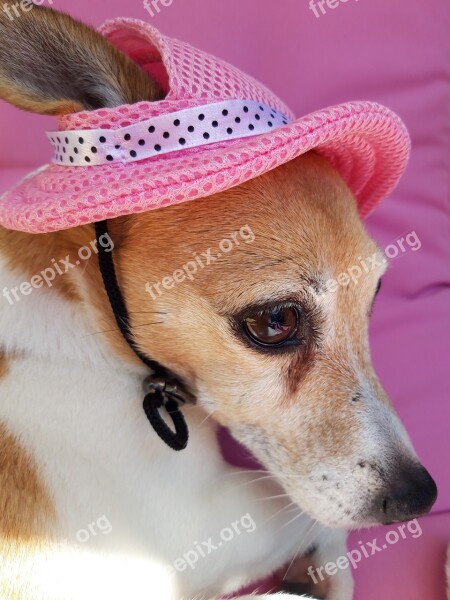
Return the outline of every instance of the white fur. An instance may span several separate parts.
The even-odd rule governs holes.
[[[37,557],[23,558],[19,564],[5,564],[3,570],[11,579],[15,571],[33,591],[33,600],[88,600],[124,598],[170,600],[219,597],[276,570],[318,539],[332,539],[333,534],[317,524],[312,528],[310,519],[289,507],[289,499],[280,497],[281,490],[271,479],[234,470],[223,461],[216,438],[214,422],[199,408],[190,408],[185,411],[192,438],[186,450],[177,454],[165,446],[152,430],[142,410],[142,371],[116,360],[85,315],[77,305],[69,303],[50,290],[40,289],[11,306],[4,297],[0,298],[0,340],[5,351],[22,355],[11,364],[8,375],[0,383],[0,419],[33,457],[55,505],[58,520],[50,545]],[[219,533],[246,515],[251,515],[256,530],[242,533],[180,573],[173,568],[174,562],[203,541],[220,539]],[[345,541],[341,536],[336,545],[324,543],[320,560],[331,560],[345,553]],[[12,288],[28,278],[10,272],[0,263],[1,285]],[[95,522],[104,515],[112,527],[106,535],[95,530]],[[82,544],[77,536],[81,530],[89,532],[89,525],[96,534]],[[351,590],[331,595],[332,600],[350,600]]]

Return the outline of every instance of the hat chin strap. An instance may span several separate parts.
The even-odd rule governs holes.
[[[187,447],[189,432],[183,415],[179,406],[196,400],[185,386],[173,373],[157,362],[145,355],[139,348],[132,335],[127,308],[118,283],[113,258],[113,251],[107,252],[100,242],[100,238],[108,233],[108,227],[107,220],[95,223],[99,265],[105,289],[118,327],[129,346],[142,362],[151,370],[151,374],[144,380],[144,387],[145,395],[143,403],[143,409],[151,425],[160,438],[172,449],[178,451]],[[174,432],[167,424],[159,412],[164,407],[174,426]]]

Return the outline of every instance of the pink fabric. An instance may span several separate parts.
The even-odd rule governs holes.
[[[380,206],[367,221],[370,230],[382,247],[415,228],[423,245],[418,252],[409,252],[393,260],[376,305],[371,334],[375,367],[406,425],[421,458],[437,482],[440,494],[432,515],[421,520],[423,535],[417,539],[409,538],[364,561],[356,571],[356,600],[444,600],[444,548],[450,536],[450,436],[447,431],[450,418],[450,216],[449,193],[450,127],[450,5],[447,0],[349,0],[317,19],[308,7],[309,1],[283,0],[283,6],[258,0],[177,0],[152,18],[144,11],[141,1],[110,0],[105,2],[58,0],[58,7],[97,25],[108,18],[123,14],[148,20],[162,31],[222,57],[262,81],[289,104],[297,115],[356,98],[373,100],[391,107],[406,123],[412,137],[412,157],[406,173],[391,198]],[[0,108],[0,166],[16,168],[0,170],[0,191],[4,191],[29,169],[49,161],[50,155],[43,131],[53,128],[54,119],[29,115],[2,104]],[[382,535],[382,528],[352,535],[352,545]],[[237,450],[227,441],[227,454],[237,460]],[[18,132],[27,143],[16,144]]]
[[[148,102],[70,115],[59,120],[59,131],[51,138],[59,151],[58,162],[27,178],[0,198],[0,223],[9,228],[35,233],[44,233],[114,217],[151,210],[210,195],[228,189],[260,175],[314,148],[328,158],[339,170],[358,200],[360,213],[363,218],[394,188],[405,169],[410,149],[409,137],[401,119],[384,107],[370,102],[353,102],[318,111],[290,123],[277,116],[277,111],[288,118],[293,116],[288,107],[265,87],[234,67],[189,45],[164,36],[148,24],[134,19],[116,19],[104,25],[100,31],[121,49],[151,71],[162,65],[167,76],[167,96],[162,102]],[[136,124],[140,121],[197,106],[199,111],[194,127],[212,128],[211,120],[206,124],[203,105],[232,99],[250,100],[274,108],[261,118],[274,130],[254,137],[216,143],[200,148],[193,147],[127,164],[116,156],[122,149],[106,154],[111,162],[93,166],[75,167],[62,165],[64,150],[76,151],[90,162],[101,155],[99,148],[94,145],[95,155],[85,150],[86,136],[79,135],[80,148],[69,145],[68,130],[106,130],[102,139],[110,136],[111,130]],[[185,142],[191,122],[182,122],[179,126],[181,139]],[[278,120],[282,127],[275,128]]]

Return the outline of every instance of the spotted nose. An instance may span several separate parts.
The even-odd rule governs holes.
[[[437,487],[434,481],[426,469],[420,463],[406,466],[400,466],[393,475],[388,486],[377,500],[375,508],[380,522],[387,524],[395,522],[407,521],[421,516],[429,512],[436,500],[437,496]]]

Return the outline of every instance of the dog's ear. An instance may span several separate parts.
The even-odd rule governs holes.
[[[117,49],[93,29],[60,12],[32,4],[28,0],[19,4],[16,0],[0,0],[0,97],[18,107],[32,112],[55,115],[133,103],[143,100],[156,100],[162,98],[164,94],[156,82],[128,57]]]

